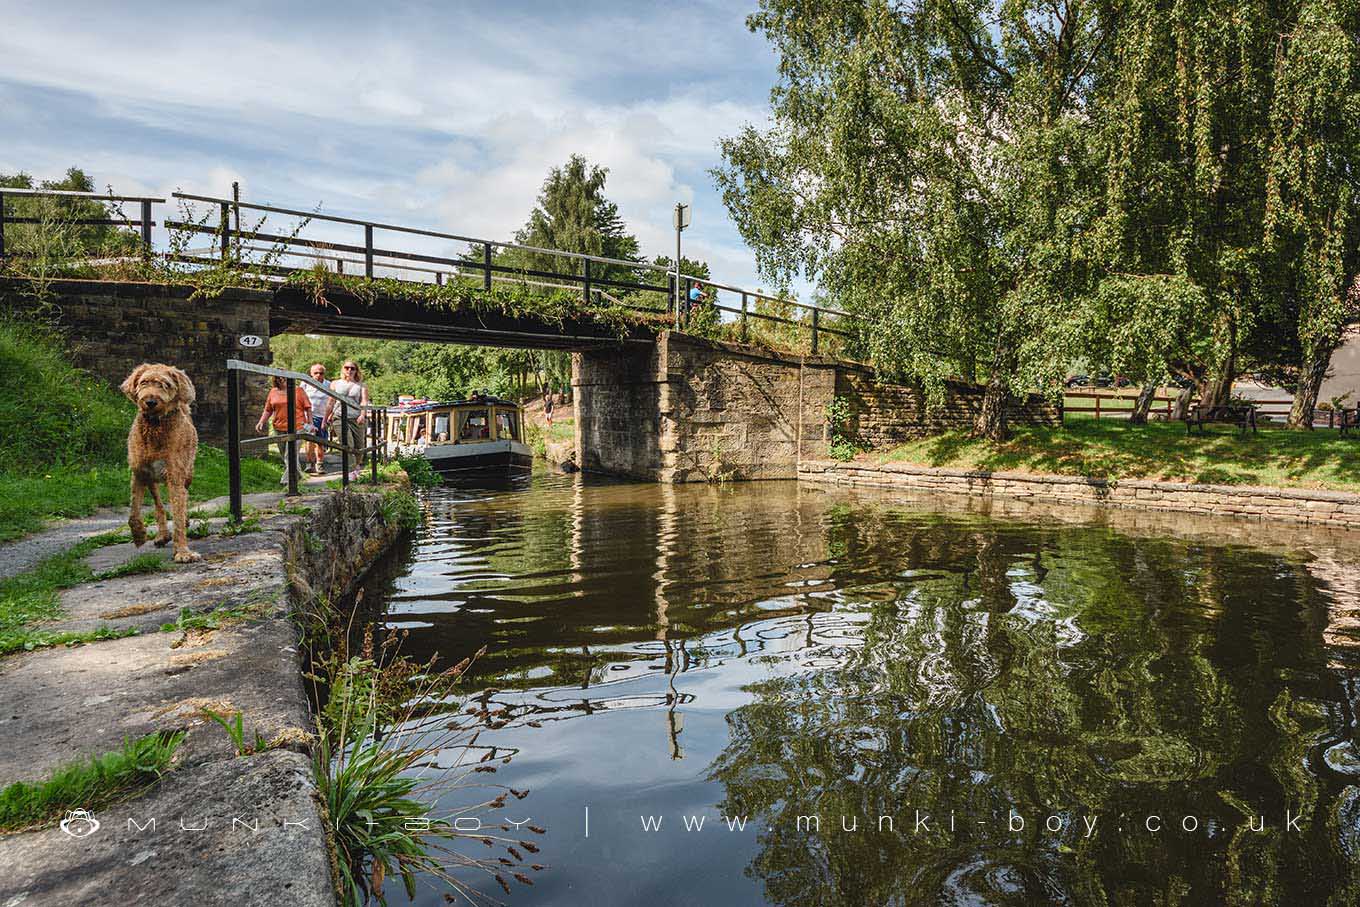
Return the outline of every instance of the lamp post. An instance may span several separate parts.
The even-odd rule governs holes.
[[[673,220],[676,234],[676,247],[674,265],[674,282],[676,298],[675,313],[675,329],[679,329],[681,325],[681,315],[682,307],[685,303],[685,296],[681,283],[681,232],[690,225],[692,217],[691,205],[676,203]]]

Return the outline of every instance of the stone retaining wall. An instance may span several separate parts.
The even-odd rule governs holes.
[[[1205,514],[1286,521],[1333,528],[1360,529],[1360,494],[1332,491],[1125,480],[1113,481],[1078,477],[934,468],[910,464],[874,464],[854,462],[806,461],[799,466],[799,480],[834,484],[897,488],[944,493],[1017,498],[1049,503],[1092,504],[1108,507]]]
[[[225,442],[227,417],[225,362],[229,357],[269,365],[270,305],[272,293],[230,288],[213,297],[193,299],[193,287],[143,283],[75,280],[50,281],[39,295],[31,282],[0,278],[0,310],[31,311],[54,323],[64,337],[72,363],[117,387],[136,365],[146,362],[165,363],[183,369],[196,384],[197,401],[193,409],[195,425],[203,442],[220,445]],[[243,436],[249,436],[268,389],[264,380],[243,382]],[[245,349],[239,343],[243,335],[261,338],[263,345]]]
[[[921,388],[880,380],[870,369],[837,368],[835,394],[849,403],[850,414],[849,433],[876,448],[893,446],[911,439],[973,424],[980,409],[984,390],[981,386],[953,381],[946,382],[944,401],[933,407],[927,407],[925,394]],[[1061,401],[1050,401],[1037,394],[1029,394],[1024,398],[1012,401],[1007,408],[1007,417],[1014,424],[1057,426],[1062,424]]]

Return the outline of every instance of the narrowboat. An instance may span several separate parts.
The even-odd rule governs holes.
[[[388,454],[419,455],[428,460],[435,471],[445,478],[487,474],[526,472],[532,468],[532,452],[523,439],[524,422],[522,408],[512,401],[475,393],[467,399],[450,402],[408,401],[389,411],[386,435]]]

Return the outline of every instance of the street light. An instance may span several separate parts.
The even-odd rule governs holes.
[[[677,203],[674,210],[673,221],[676,233],[676,248],[674,264],[675,308],[675,326],[678,331],[680,327],[681,309],[684,299],[680,281],[681,277],[681,232],[690,225],[692,218],[691,206],[683,203]]]

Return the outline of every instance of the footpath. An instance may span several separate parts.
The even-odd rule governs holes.
[[[76,646],[46,648],[0,657],[0,786],[49,779],[63,765],[120,750],[125,742],[160,732],[184,732],[171,769],[142,793],[67,824],[0,834],[0,907],[84,904],[335,904],[328,850],[308,752],[312,721],[301,675],[303,664],[290,593],[318,572],[352,582],[398,533],[385,523],[376,495],[309,494],[283,505],[281,492],[247,496],[252,511],[241,532],[227,528],[221,500],[197,505],[192,546],[203,560],[175,565],[168,549],[119,543],[93,550],[86,562],[99,575],[149,553],[165,559],[156,569],[77,585],[61,592],[62,616],[39,627],[57,632],[103,628],[135,634]],[[9,576],[84,539],[125,526],[103,512],[0,547],[0,571]],[[246,742],[263,740],[263,752],[241,757],[232,736],[207,713],[240,720]]]

